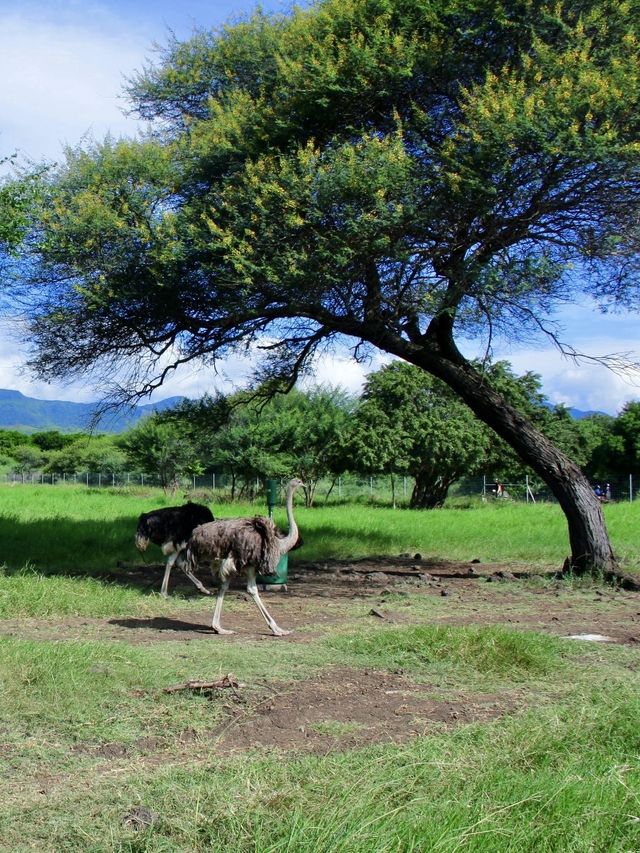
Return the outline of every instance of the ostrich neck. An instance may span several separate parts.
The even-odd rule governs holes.
[[[280,553],[285,554],[296,544],[298,537],[298,529],[293,514],[293,494],[295,489],[290,488],[287,493],[286,510],[288,525],[288,532],[286,537],[280,539],[279,544]]]

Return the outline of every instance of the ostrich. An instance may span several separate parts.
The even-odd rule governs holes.
[[[287,490],[286,509],[289,528],[286,536],[279,536],[273,520],[263,516],[222,519],[201,525],[194,530],[186,548],[179,558],[193,571],[199,561],[212,561],[218,582],[218,592],[212,620],[212,630],[218,634],[230,634],[234,632],[221,627],[220,618],[224,596],[229,586],[230,576],[237,571],[245,570],[247,575],[247,589],[274,635],[283,636],[291,632],[280,628],[267,610],[259,596],[256,581],[256,574],[275,574],[280,557],[289,552],[298,542],[298,529],[293,516],[293,496],[296,489],[304,485],[301,480],[294,478],[289,482]]]
[[[140,515],[135,536],[136,547],[142,552],[148,547],[149,542],[160,546],[163,553],[168,557],[161,588],[161,595],[168,598],[168,586],[171,570],[180,552],[185,546],[194,528],[204,523],[213,521],[214,517],[209,508],[203,505],[189,502],[184,505],[157,509]],[[186,566],[181,564],[180,567],[200,591],[208,595],[212,594]]]

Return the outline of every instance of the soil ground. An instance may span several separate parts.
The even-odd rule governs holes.
[[[83,638],[138,643],[187,642],[207,637],[216,644],[252,642],[312,643],[334,626],[377,623],[398,624],[483,625],[502,624],[514,629],[543,631],[557,636],[595,635],[594,641],[640,646],[640,594],[608,586],[568,585],[550,575],[536,581],[529,580],[522,566],[490,565],[428,561],[418,556],[290,565],[287,588],[263,591],[262,598],[279,625],[293,632],[284,638],[272,637],[251,599],[240,589],[229,591],[221,622],[236,633],[219,637],[209,629],[214,600],[202,597],[202,607],[186,615],[184,609],[164,617],[88,619],[75,617],[56,620],[17,619],[0,621],[0,634],[43,639]],[[259,747],[322,753],[386,741],[399,742],[416,735],[469,722],[495,718],[526,706],[530,699],[525,690],[516,689],[495,695],[436,690],[403,674],[354,669],[338,665],[311,678],[284,683],[237,684],[209,691],[210,700],[223,704],[224,722],[206,734],[207,747],[225,753]],[[135,753],[153,758],[169,746],[149,737],[134,745],[110,744],[77,746],[110,761]],[[159,589],[163,566],[126,567],[118,577]],[[186,754],[193,754],[194,742],[204,737],[186,729],[180,736]],[[170,585],[189,594],[196,590],[176,571]]]

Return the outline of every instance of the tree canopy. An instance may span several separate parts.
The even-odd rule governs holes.
[[[479,0],[323,0],[306,9],[272,17],[259,13],[218,33],[201,32],[186,42],[170,40],[158,63],[142,70],[128,85],[134,111],[156,124],[149,137],[139,142],[105,142],[86,150],[69,150],[65,165],[49,179],[42,217],[29,242],[39,301],[33,308],[34,367],[44,378],[94,369],[110,376],[119,365],[125,393],[148,393],[173,366],[196,358],[212,363],[240,349],[254,348],[263,387],[292,386],[324,347],[347,342],[359,358],[372,346],[400,357],[445,382],[549,484],[567,515],[573,567],[609,568],[614,561],[601,512],[579,470],[459,352],[460,336],[508,334],[515,338],[544,329],[558,340],[553,307],[591,295],[605,307],[634,305],[637,298],[638,119],[639,112],[638,4],[608,0]]]

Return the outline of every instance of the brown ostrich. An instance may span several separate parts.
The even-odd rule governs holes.
[[[291,632],[280,628],[268,612],[259,595],[256,582],[257,574],[274,575],[281,557],[292,549],[298,542],[298,529],[293,516],[293,497],[295,490],[304,485],[301,480],[294,478],[289,482],[287,490],[286,509],[289,528],[286,536],[280,536],[272,519],[262,516],[221,519],[201,525],[194,530],[186,548],[179,556],[179,562],[185,561],[187,568],[193,572],[199,562],[212,562],[214,575],[218,582],[218,593],[212,620],[212,629],[219,634],[230,634],[234,632],[221,627],[220,619],[224,596],[229,586],[231,574],[245,570],[247,578],[247,589],[274,635],[283,636]]]
[[[204,523],[213,521],[214,517],[209,508],[201,504],[189,502],[184,505],[160,508],[140,515],[135,536],[135,544],[139,551],[145,552],[150,542],[161,547],[162,552],[168,557],[161,588],[161,595],[168,598],[168,586],[171,570],[181,550],[185,548],[194,528]],[[212,594],[189,569],[186,565],[180,563],[180,567],[200,591],[208,595]]]

